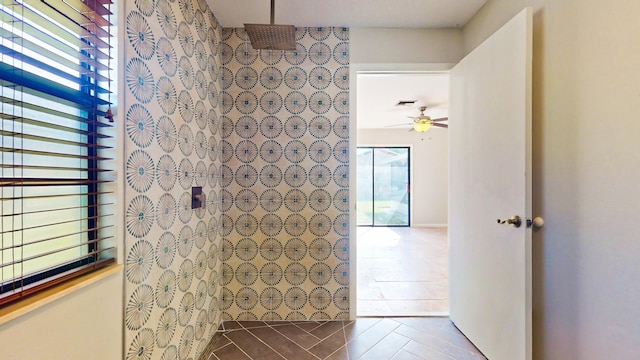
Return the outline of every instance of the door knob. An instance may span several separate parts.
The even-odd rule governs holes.
[[[532,219],[530,218],[527,219],[527,228],[529,228],[533,227],[535,229],[533,230],[541,229],[544,225],[544,219],[541,217],[536,217]]]
[[[500,220],[502,219],[497,219],[497,223],[500,224],[508,224],[512,225],[517,228],[521,227],[522,221],[520,217],[521,216],[516,215],[509,219]]]

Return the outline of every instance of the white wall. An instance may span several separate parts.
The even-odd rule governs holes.
[[[30,359],[71,360],[79,359],[112,360],[122,358],[122,330],[123,326],[122,303],[122,290],[123,284],[122,271],[119,272],[22,316],[0,326],[0,357],[4,360],[26,360]]]
[[[640,3],[636,0],[490,0],[463,30],[465,52],[468,52],[525,6],[532,5],[534,9],[533,125],[534,129],[534,215],[545,216],[545,228],[534,235],[534,339],[534,359],[625,359],[638,358],[640,351],[640,247],[637,222],[640,211],[640,146],[638,142],[640,131],[640,21]]]
[[[428,132],[421,134],[413,132],[409,132],[405,129],[359,129],[357,135],[358,146],[411,146],[411,224],[417,227],[447,225],[448,203],[448,135],[447,130],[439,129],[432,129]]]

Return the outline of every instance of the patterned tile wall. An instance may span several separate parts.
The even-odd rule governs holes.
[[[347,318],[349,308],[348,219],[349,31],[344,28],[297,28],[297,50],[293,52],[253,50],[243,28],[223,29],[220,53],[222,66],[219,75],[221,87],[221,131],[219,182],[222,187],[218,201],[223,214],[220,221],[223,238],[220,251],[222,259],[220,304],[224,320],[338,319]]]
[[[217,174],[221,164],[218,152],[221,137],[219,129],[219,84],[221,28],[204,0],[134,0],[124,2],[126,24],[124,105],[126,137],[125,155],[126,177],[125,302],[125,359],[196,359],[220,324],[219,295],[222,286],[218,285],[222,264],[218,257],[222,238],[219,234],[220,213],[216,200],[220,191]],[[207,196],[206,208],[191,210],[191,186],[201,186]]]

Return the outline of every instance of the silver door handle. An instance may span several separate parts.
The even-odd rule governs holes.
[[[521,227],[522,221],[520,217],[521,216],[516,215],[509,219],[500,220],[502,219],[497,219],[497,223],[500,224],[508,224],[512,225],[517,228]]]

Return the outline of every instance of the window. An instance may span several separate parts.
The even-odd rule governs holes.
[[[41,289],[114,262],[116,256],[112,231],[115,221],[109,213],[113,197],[111,146],[113,133],[110,112],[111,25],[109,19],[112,8],[109,0],[4,0],[0,4],[0,99],[0,154],[1,158],[0,201],[0,305],[21,298]]]

